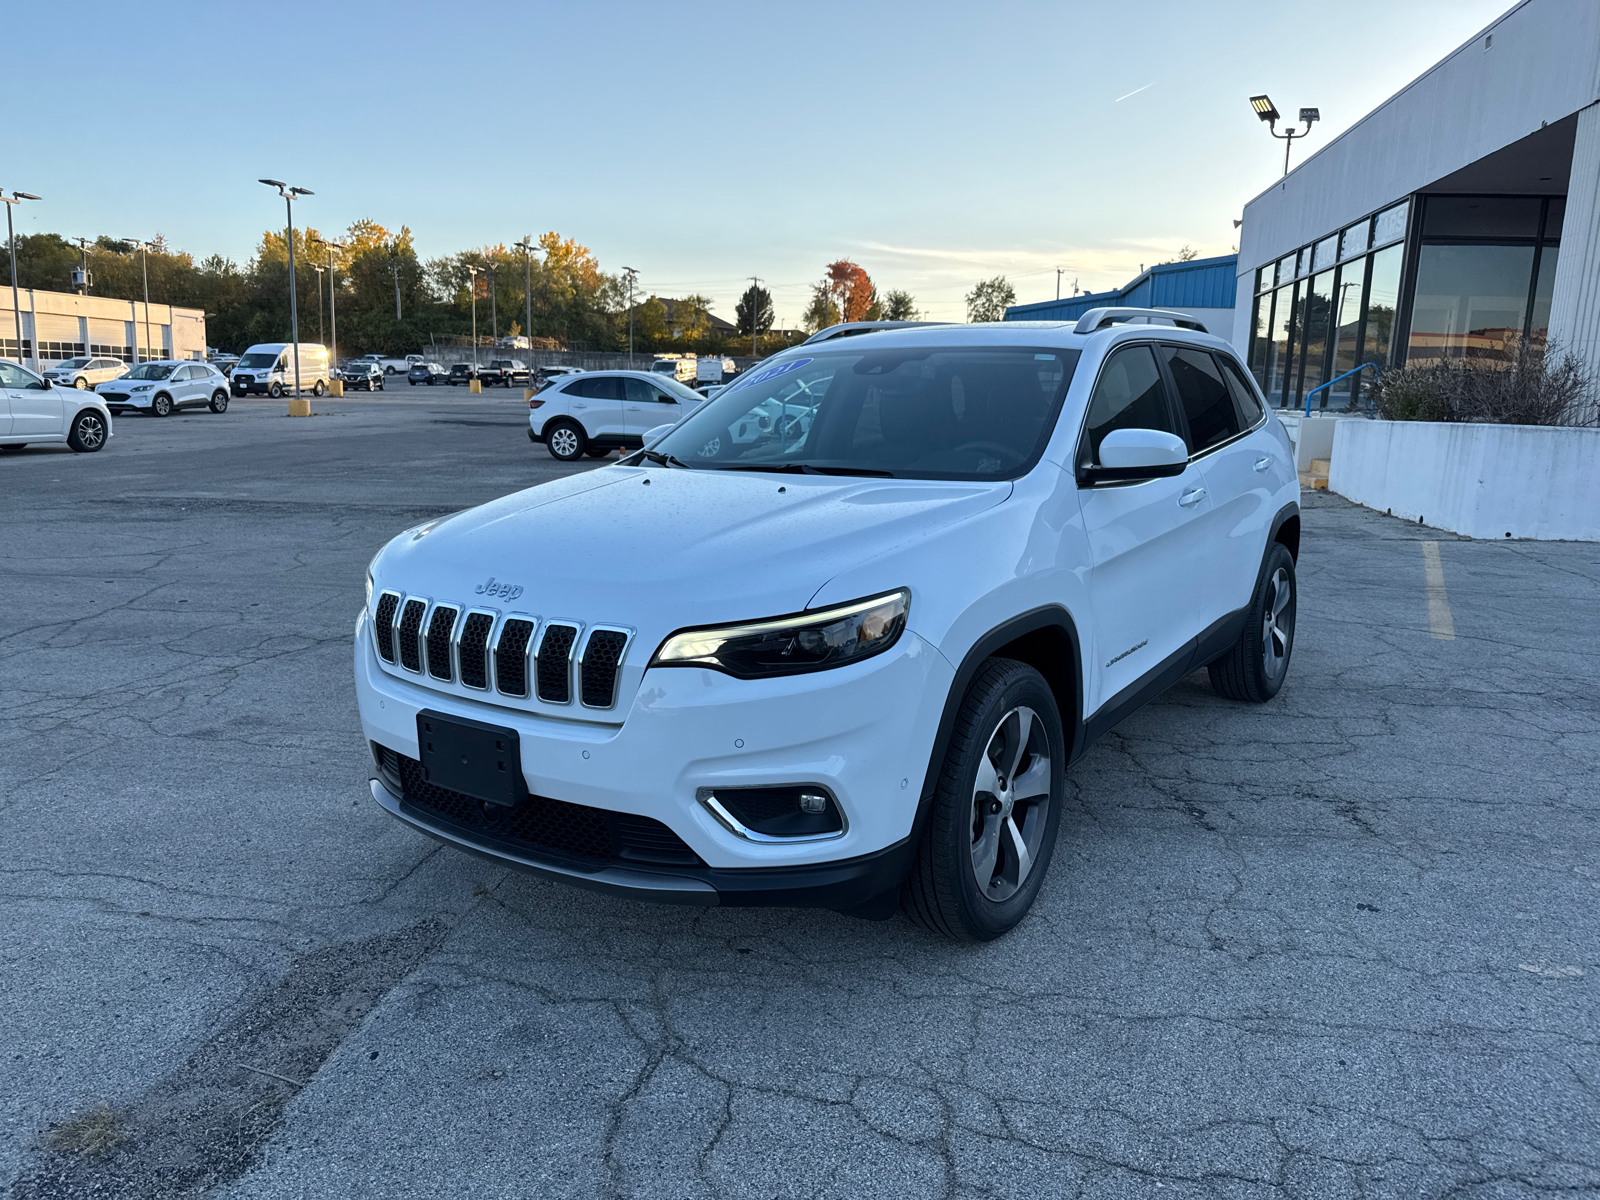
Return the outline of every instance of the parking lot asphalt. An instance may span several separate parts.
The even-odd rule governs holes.
[[[0,1104],[0,1177],[14,1196],[845,1197],[1484,1197],[1600,1194],[1600,787],[1600,631],[1595,622],[1600,545],[1464,540],[1321,496],[1306,497],[1297,652],[1284,693],[1261,708],[1221,701],[1198,672],[1112,732],[1075,769],[1055,861],[1033,914],[1006,939],[956,947],[910,926],[812,911],[660,908],[552,885],[425,842],[373,805],[351,681],[350,641],[367,561],[388,536],[415,522],[591,465],[562,466],[527,440],[521,396],[399,386],[392,392],[315,403],[316,418],[289,420],[282,401],[237,400],[228,413],[120,418],[104,453],[41,449],[0,457],[0,891],[0,1020],[7,1062]]]

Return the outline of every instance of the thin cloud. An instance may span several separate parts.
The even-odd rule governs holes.
[[[1115,99],[1114,103],[1120,103],[1121,101],[1136,95],[1152,86],[1154,81]]]

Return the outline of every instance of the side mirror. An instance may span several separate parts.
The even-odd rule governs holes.
[[[1104,482],[1128,481],[1177,476],[1183,473],[1189,462],[1188,449],[1183,440],[1168,432],[1142,428],[1115,429],[1102,440],[1099,451],[1099,463],[1078,467],[1077,478],[1080,485],[1091,486]]]

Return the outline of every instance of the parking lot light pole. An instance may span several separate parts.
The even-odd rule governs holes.
[[[629,324],[629,367],[633,368],[634,340],[634,286],[638,270],[624,265],[624,270],[628,284]]]
[[[316,272],[318,281],[319,319],[319,343],[324,342],[324,329],[322,279],[323,273],[327,268],[320,264],[312,264],[312,269]]]
[[[20,312],[14,227],[12,213],[14,206],[25,200],[40,200],[39,196],[15,191],[8,197],[0,190],[0,199],[7,204],[8,241],[11,283],[15,327],[17,364],[21,365],[23,361],[22,347],[23,345]],[[33,357],[36,365],[38,361],[37,351]]]
[[[292,187],[281,181],[263,178],[258,181],[265,185],[276,187],[286,203],[286,212],[288,216],[287,237],[291,314],[292,352],[294,367],[294,395],[289,404],[289,416],[310,416],[309,402],[301,399],[301,379],[298,352],[298,328],[292,212],[292,202],[299,197],[315,194],[308,189]]]
[[[531,324],[531,257],[534,247],[531,234],[527,234],[525,238],[514,244],[519,248],[523,249],[525,254],[525,316],[526,324],[524,332],[528,339],[529,365],[529,385],[532,386],[533,364]]]
[[[497,266],[492,262],[486,269],[489,278],[491,298],[492,330],[492,344],[498,345],[497,291],[496,282]]]
[[[1309,135],[1312,125],[1320,119],[1320,110],[1315,107],[1302,107],[1299,111],[1299,120],[1305,124],[1305,130],[1297,132],[1291,128],[1279,134],[1275,127],[1276,120],[1281,119],[1281,115],[1267,95],[1257,95],[1250,98],[1252,107],[1259,119],[1269,125],[1269,133],[1275,138],[1285,141],[1284,176],[1288,173],[1292,140]]]
[[[324,239],[313,234],[313,242],[328,248],[329,297],[332,343],[330,354],[334,367],[337,368],[337,326],[335,286],[336,274],[334,251],[344,249],[346,243]]]
[[[473,380],[476,381],[478,372],[478,365],[476,323],[476,277],[483,269],[476,266],[468,265],[467,270],[469,277],[469,289],[471,293],[473,368]]]
[[[150,347],[150,323],[147,260],[149,243],[136,239],[126,239],[141,255],[145,316],[145,344],[147,352]],[[137,364],[139,357],[137,352],[134,356]]]

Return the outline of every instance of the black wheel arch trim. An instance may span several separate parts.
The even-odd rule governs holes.
[[[1300,505],[1296,502],[1291,502],[1283,507],[1275,516],[1272,522],[1267,540],[1268,546],[1279,540],[1280,529],[1291,519],[1296,522],[1291,544],[1288,540],[1284,543],[1290,551],[1292,558],[1297,562],[1298,558],[1300,525]],[[1267,548],[1263,547],[1263,556]]]
[[[1079,635],[1074,618],[1062,604],[1044,605],[1006,620],[976,640],[964,655],[952,679],[929,758],[909,840],[913,846],[918,844],[931,810],[934,790],[965,694],[980,667],[1001,648],[1031,634],[1054,629],[1064,634],[1070,647],[1072,661],[1069,667],[1071,703],[1063,703],[1059,688],[1052,684],[1064,722],[1071,722],[1063,731],[1069,747],[1068,764],[1076,760],[1084,750],[1083,687],[1083,659]]]

